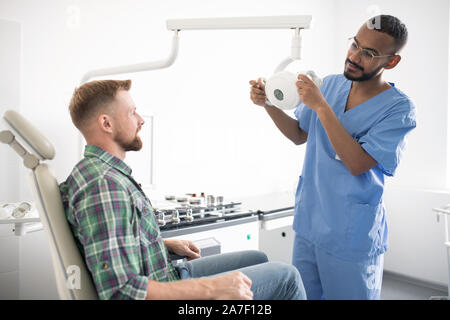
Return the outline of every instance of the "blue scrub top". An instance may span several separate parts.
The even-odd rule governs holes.
[[[394,86],[352,109],[345,112],[346,103],[352,84],[343,74],[327,76],[324,80],[321,92],[341,123],[352,137],[379,163],[367,172],[354,177],[344,164],[339,160],[317,115],[313,110],[303,104],[298,105],[294,113],[298,120],[300,128],[308,133],[306,151],[302,174],[300,177],[296,193],[294,222],[293,227],[297,234],[338,257],[353,261],[357,261],[383,253],[387,250],[387,228],[384,205],[382,198],[384,186],[384,175],[393,176],[398,165],[406,142],[405,137],[416,126],[415,107],[411,100]]]

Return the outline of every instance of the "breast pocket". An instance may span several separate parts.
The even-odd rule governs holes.
[[[363,203],[351,203],[349,207],[349,221],[346,236],[347,242],[350,249],[358,252],[370,254],[380,247],[381,241],[380,229],[381,227],[381,216],[383,213],[382,203],[375,205],[371,205]]]
[[[141,198],[138,198],[133,200],[134,205],[136,210],[138,214],[138,223],[140,236],[140,240],[143,244],[148,245],[153,243],[159,240],[160,236],[160,231],[154,216],[154,212],[149,203]]]

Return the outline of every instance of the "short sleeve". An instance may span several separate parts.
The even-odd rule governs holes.
[[[374,126],[363,136],[358,140],[363,149],[377,161],[384,174],[388,176],[393,176],[401,159],[406,143],[407,134],[416,127],[416,118],[414,105],[409,100],[397,105],[392,112],[385,117]]]
[[[300,103],[298,107],[295,109],[294,114],[296,117],[298,121],[300,129],[301,129],[306,132],[310,131],[309,130],[311,120],[312,116],[313,110],[308,107],[304,104]]]

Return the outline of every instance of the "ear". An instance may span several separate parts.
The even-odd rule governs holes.
[[[392,69],[401,61],[401,57],[400,55],[396,55],[390,62],[386,64],[385,69]]]
[[[113,124],[112,119],[109,115],[105,114],[100,114],[97,119],[97,123],[101,131],[105,132],[106,133],[112,133],[113,129]]]

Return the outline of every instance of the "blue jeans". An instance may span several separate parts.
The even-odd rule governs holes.
[[[233,252],[209,256],[182,263],[176,266],[182,280],[185,279],[214,276],[223,273],[234,271],[240,271],[250,278],[252,282],[251,289],[255,300],[305,300],[306,296],[301,277],[296,268],[289,264],[274,262],[268,262],[267,256],[263,253],[259,251],[250,250],[246,251]]]

